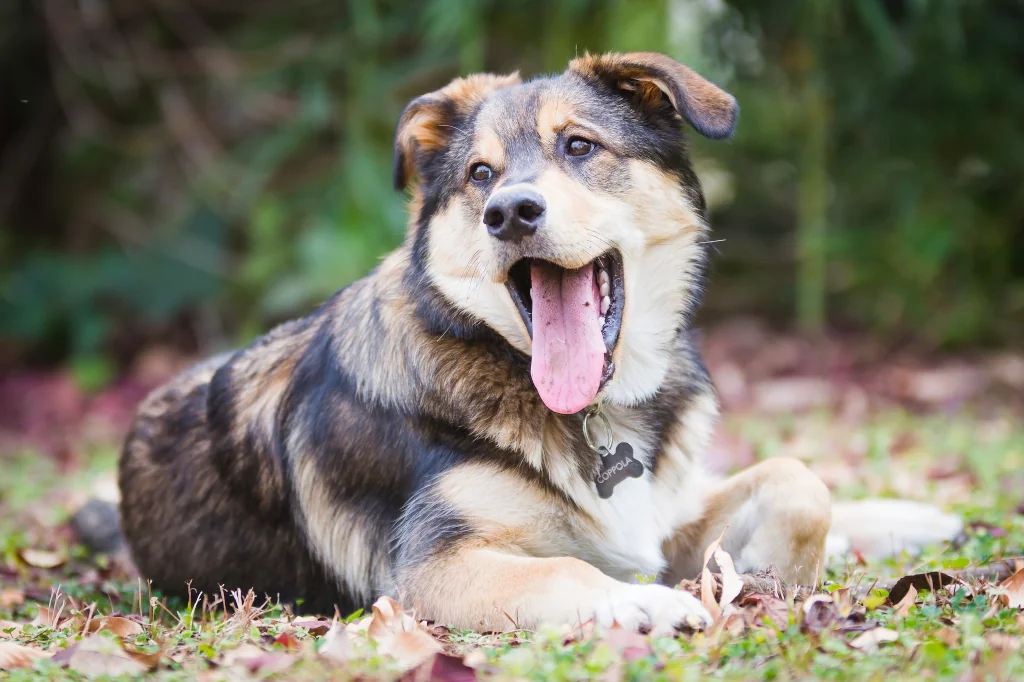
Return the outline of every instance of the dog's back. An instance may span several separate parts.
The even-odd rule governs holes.
[[[211,417],[230,418],[211,401],[212,386],[219,372],[227,372],[235,355],[227,353],[203,362],[149,395],[139,409],[124,446],[120,462],[122,528],[140,572],[156,586],[172,593],[184,590],[187,585],[206,594],[216,594],[220,587],[251,586],[259,593],[290,600],[301,597],[309,607],[330,610],[335,603],[343,606],[352,602],[339,592],[307,549],[297,522],[284,502],[288,495],[281,480],[259,472],[258,463],[243,461],[258,457],[257,452],[218,448]],[[249,474],[231,478],[230,472]]]

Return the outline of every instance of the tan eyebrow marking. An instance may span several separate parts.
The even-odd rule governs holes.
[[[551,145],[558,133],[568,125],[571,113],[566,101],[556,98],[546,98],[539,110],[537,117],[537,130],[542,143],[546,147]]]
[[[561,99],[553,98],[548,98],[539,109],[537,117],[537,130],[543,145],[547,147],[551,146],[558,135],[567,130],[577,127],[581,135],[590,137],[597,136],[602,139],[595,141],[604,143],[609,137],[608,133],[601,127],[585,119],[579,117],[570,104]]]
[[[475,152],[477,160],[485,162],[497,168],[504,166],[505,156],[505,152],[504,147],[495,131],[489,127],[484,127],[478,135],[477,139]]]

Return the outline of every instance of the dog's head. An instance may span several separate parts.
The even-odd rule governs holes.
[[[687,155],[683,121],[710,138],[725,138],[732,132],[738,111],[734,98],[676,61],[659,54],[634,53],[579,57],[559,76],[521,82],[518,76],[472,75],[412,101],[402,115],[396,135],[395,182],[399,190],[414,180],[413,263],[450,306],[489,327],[530,358],[532,379],[543,401],[556,413],[578,413],[601,396],[618,404],[634,404],[654,395],[664,379],[679,331],[697,301],[706,239],[705,202]]]

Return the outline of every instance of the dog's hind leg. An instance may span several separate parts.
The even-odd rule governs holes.
[[[788,458],[773,458],[755,465],[720,483],[707,498],[704,514],[699,520],[680,528],[666,544],[665,554],[670,566],[661,578],[665,582],[672,583],[684,578],[693,578],[700,572],[704,549],[727,527],[722,546],[733,558],[739,572],[752,572],[774,566],[787,583],[814,584],[823,579],[823,566],[826,555],[826,542],[831,520],[830,494],[824,483],[797,460]]]
[[[837,503],[833,506],[831,530],[829,534],[827,554],[831,556],[842,555],[854,550],[867,557],[880,557],[892,555],[905,551],[916,553],[924,547],[955,539],[963,530],[963,521],[955,515],[945,513],[933,505],[904,500],[870,499]]]

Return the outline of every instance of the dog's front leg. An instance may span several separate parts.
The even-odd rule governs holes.
[[[757,464],[720,483],[707,498],[704,513],[698,521],[680,528],[665,547],[669,568],[662,577],[664,582],[674,582],[684,578],[693,578],[700,572],[703,550],[728,526],[722,545],[733,558],[739,572],[752,572],[774,566],[786,582],[798,584],[815,584],[822,580],[826,541],[831,521],[830,493],[824,483],[797,460],[786,458],[773,458]]]
[[[516,629],[534,629],[544,624],[573,626],[591,621],[609,628],[614,621],[627,628],[666,634],[683,627],[703,627],[710,618],[698,600],[687,593],[660,585],[629,584],[615,580],[584,561],[570,557],[547,558],[526,556],[509,549],[473,544],[449,550],[399,574],[398,579],[399,601],[415,610],[417,616],[458,627],[484,631],[506,631]]]
[[[626,627],[667,632],[678,626],[699,625],[709,616],[698,600],[686,593],[660,585],[638,585],[618,581],[573,554],[579,546],[576,536],[588,521],[556,495],[507,468],[470,463],[449,470],[411,500],[396,527],[393,577],[400,601],[420,616],[445,624],[485,631],[500,631],[518,628],[534,629],[542,624],[575,625],[593,620],[607,627],[616,622]]]

